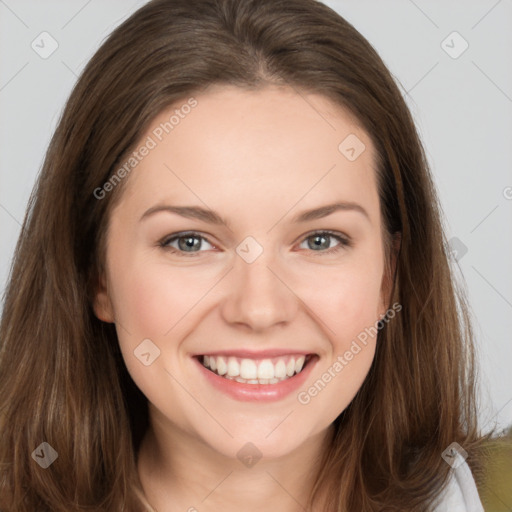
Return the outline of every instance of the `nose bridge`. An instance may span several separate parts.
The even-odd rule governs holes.
[[[264,248],[253,239],[247,238],[236,249],[237,253],[229,287],[229,295],[224,310],[225,319],[231,323],[243,323],[254,329],[259,330],[270,327],[276,324],[290,322],[297,308],[297,299],[283,281],[285,281],[279,260],[270,244]]]

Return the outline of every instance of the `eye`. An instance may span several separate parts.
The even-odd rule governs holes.
[[[174,234],[163,239],[158,244],[160,247],[179,256],[192,257],[199,256],[204,242],[210,245],[210,248],[216,248],[205,237],[196,232],[183,232]],[[338,233],[329,231],[318,231],[310,234],[303,240],[302,244],[307,243],[306,250],[319,253],[322,255],[327,254],[332,254],[352,245],[350,240]],[[339,243],[333,247],[330,245],[333,239]]]
[[[351,246],[351,241],[347,238],[335,232],[327,231],[317,231],[307,236],[302,243],[302,244],[306,242],[308,246],[306,249],[323,254],[332,254]],[[332,248],[331,246],[330,240],[334,239],[339,243]]]
[[[212,247],[214,247],[207,239],[198,233],[194,232],[187,232],[185,233],[179,233],[166,238],[159,242],[160,247],[161,247],[180,256],[195,256],[199,253],[204,241]],[[177,247],[172,245],[177,243]]]

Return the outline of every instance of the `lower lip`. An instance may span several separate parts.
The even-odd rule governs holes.
[[[222,377],[206,368],[196,356],[194,358],[202,373],[206,378],[215,388],[229,396],[240,401],[254,401],[269,402],[281,400],[300,388],[311,372],[313,367],[318,359],[318,356],[313,356],[308,362],[300,373],[275,384],[250,384],[242,383]]]

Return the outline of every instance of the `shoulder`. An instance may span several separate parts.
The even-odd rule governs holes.
[[[480,500],[476,485],[470,469],[466,462],[462,461],[458,466],[452,469],[449,482],[447,486],[439,498],[436,506],[433,512],[485,512]]]

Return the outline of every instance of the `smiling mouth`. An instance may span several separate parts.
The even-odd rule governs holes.
[[[289,379],[302,372],[314,355],[310,354],[306,355],[302,354],[288,355],[270,358],[258,359],[242,358],[231,356],[201,355],[197,357],[204,367],[217,375],[226,379],[246,384],[275,384]]]

